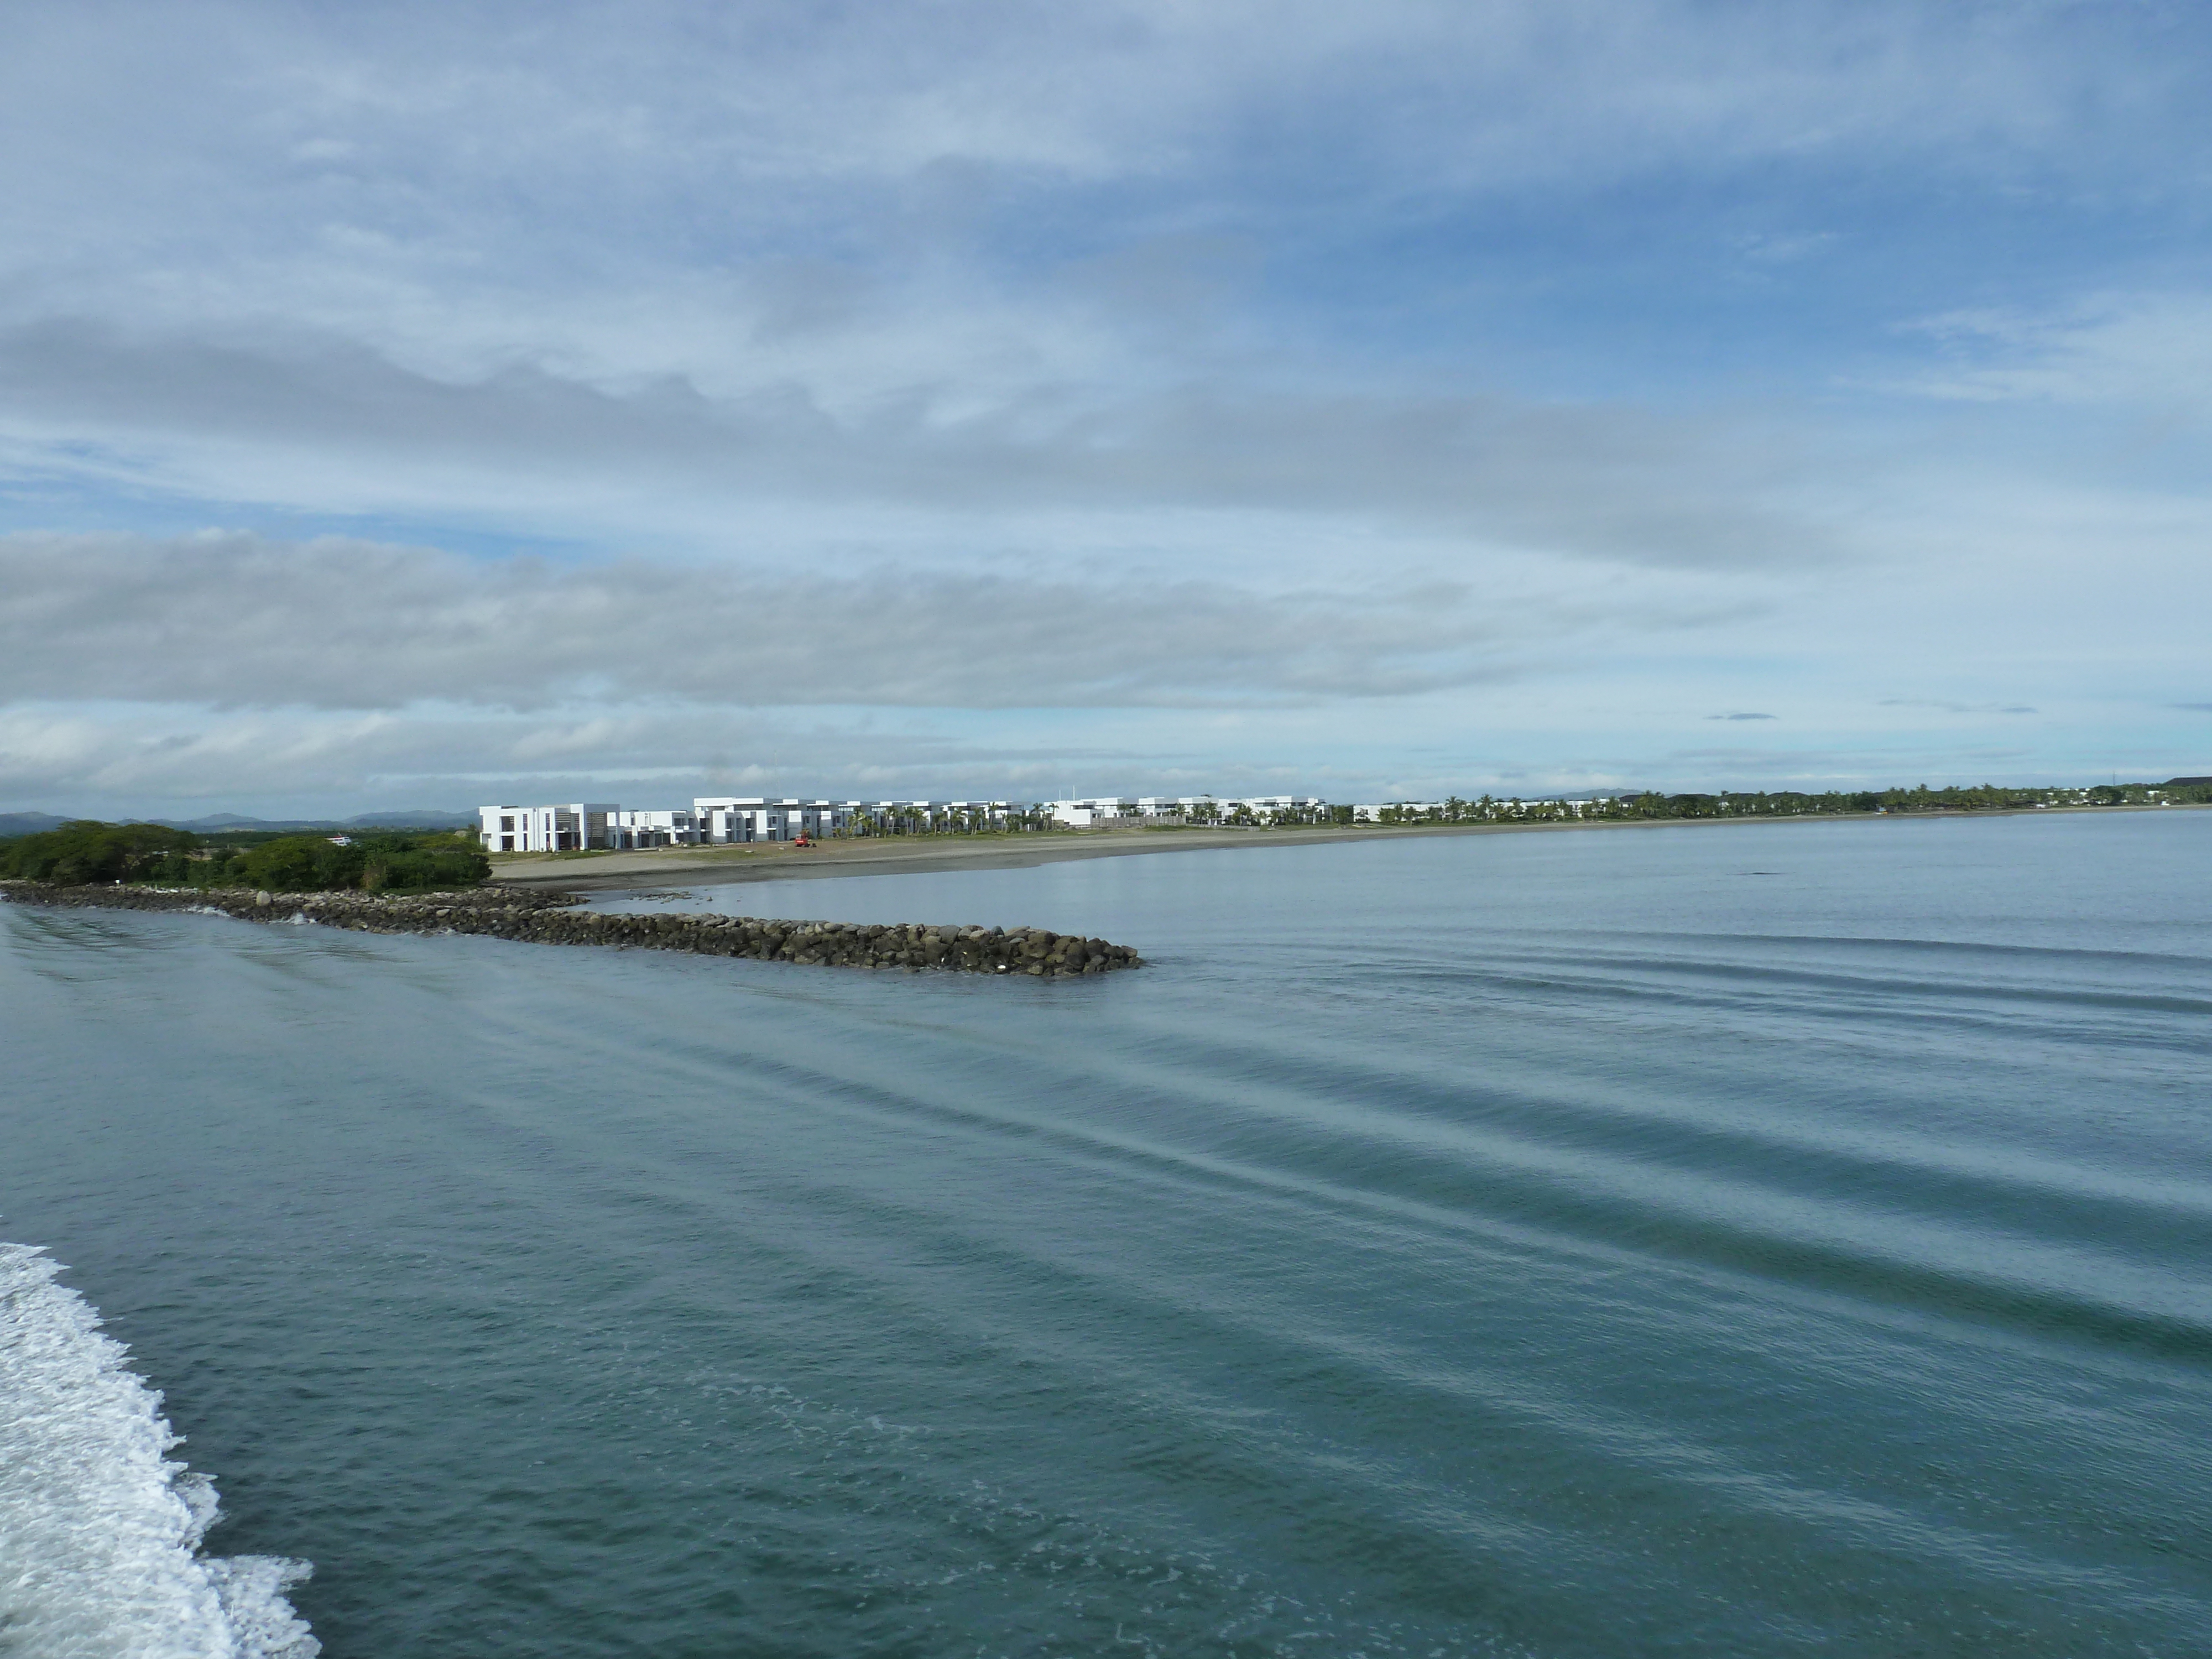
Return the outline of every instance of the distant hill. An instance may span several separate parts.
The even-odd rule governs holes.
[[[69,820],[49,814],[39,812],[0,813],[0,839],[33,834],[57,828]]]
[[[347,825],[356,827],[393,827],[433,829],[467,828],[477,825],[480,820],[475,811],[415,810],[358,815],[345,821]]]
[[[290,830],[388,829],[449,829],[470,826],[477,821],[474,813],[424,809],[362,814],[344,819],[269,820],[234,814],[215,814],[188,821],[154,820],[173,827],[204,833],[233,830]]]
[[[2212,776],[2197,776],[2193,777],[2179,777],[2168,780],[2163,787],[2212,787]]]

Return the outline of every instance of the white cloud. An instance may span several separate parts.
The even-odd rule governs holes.
[[[1944,313],[1913,325],[1943,348],[1948,360],[1905,381],[1902,388],[1926,396],[1974,401],[2122,406],[2150,415],[2202,420],[2212,410],[2212,295],[2188,290],[2089,295],[2056,311],[1978,308]]]

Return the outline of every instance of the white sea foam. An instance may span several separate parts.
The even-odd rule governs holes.
[[[198,1547],[218,1509],[211,1481],[166,1455],[179,1441],[161,1413],[161,1395],[126,1367],[125,1346],[101,1333],[99,1314],[76,1292],[55,1281],[59,1267],[36,1248],[0,1242],[0,1654],[27,1659],[313,1659],[321,1646],[285,1599],[286,1588],[308,1576],[308,1564],[270,1558],[210,1559]]]

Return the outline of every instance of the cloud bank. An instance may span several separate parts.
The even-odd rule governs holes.
[[[967,524],[1018,515],[1082,515],[1096,525],[1165,514],[1269,513],[1575,555],[1686,566],[1791,562],[1838,556],[1832,531],[1786,503],[1803,474],[1780,441],[1710,422],[1664,421],[1631,408],[1547,407],[1492,398],[1172,386],[1112,400],[1078,387],[1041,388],[1013,404],[957,414],[917,396],[842,419],[799,385],[712,399],[678,376],[619,392],[526,366],[457,384],[409,370],[361,347],[307,337],[287,343],[128,337],[111,327],[58,319],[0,333],[0,419],[24,441],[89,428],[130,452],[127,461],[77,456],[76,467],[118,477],[153,470],[178,488],[314,507],[496,511],[545,523],[563,513],[672,525],[690,533],[749,507],[778,514],[785,552],[833,548],[885,514]]]
[[[428,550],[330,539],[297,545],[231,534],[158,542],[131,537],[0,537],[0,700],[59,699],[93,679],[106,700],[384,711],[434,701],[526,712],[586,701],[618,706],[642,700],[725,706],[858,705],[982,708],[1207,704],[1401,696],[1497,679],[1512,672],[1533,641],[1552,647],[1577,628],[1607,621],[1607,606],[1489,603],[1463,586],[1257,592],[1210,580],[1071,582],[985,574],[884,570],[839,578],[631,562],[568,569],[527,559],[489,563]]]

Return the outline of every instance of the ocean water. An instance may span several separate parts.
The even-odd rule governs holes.
[[[143,915],[0,911],[0,1652],[11,1656],[2191,1656],[2212,1650],[2212,811],[1532,834],[1124,858],[1018,871],[696,889],[689,902],[789,917],[1036,923],[1137,945],[1146,969],[1074,982],[882,974]]]

